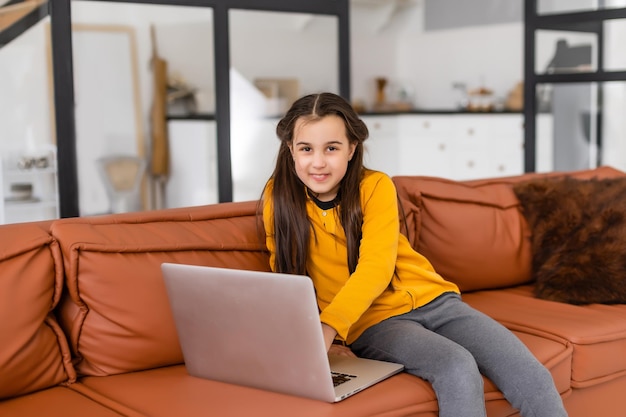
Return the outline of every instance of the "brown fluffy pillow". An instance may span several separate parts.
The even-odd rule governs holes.
[[[535,280],[535,293],[539,298],[575,304],[603,303],[607,304],[626,303],[626,178],[580,180],[566,177],[565,178],[536,180],[515,185],[514,190],[519,199],[531,232],[532,256],[532,269]]]

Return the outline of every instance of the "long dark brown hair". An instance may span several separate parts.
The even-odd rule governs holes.
[[[277,136],[281,142],[277,157],[276,166],[270,180],[273,180],[272,198],[273,204],[274,235],[276,248],[275,267],[276,272],[306,274],[306,268],[311,230],[311,224],[306,211],[306,188],[297,175],[290,147],[294,138],[294,130],[297,120],[302,118],[308,121],[318,121],[327,116],[334,115],[339,117],[344,121],[347,139],[356,146],[345,175],[340,184],[338,195],[340,195],[339,218],[347,239],[347,263],[350,274],[355,271],[358,260],[363,218],[360,200],[360,183],[365,169],[363,165],[363,142],[369,135],[367,127],[347,101],[338,95],[331,93],[319,93],[305,96],[295,101],[284,117],[279,122],[276,129]]]

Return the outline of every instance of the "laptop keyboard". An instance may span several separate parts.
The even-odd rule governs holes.
[[[357,377],[354,375],[345,374],[336,372],[331,372],[334,387],[336,387],[355,378]]]

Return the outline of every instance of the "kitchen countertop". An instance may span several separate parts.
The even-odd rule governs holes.
[[[487,115],[510,114],[521,114],[521,111],[512,111],[508,110],[483,112],[479,111],[471,111],[451,109],[412,109],[410,110],[384,111],[366,111],[358,113],[361,116],[383,116],[406,115]],[[215,120],[215,114],[209,113],[196,113],[198,114],[178,115],[168,115],[166,120]],[[280,116],[270,116],[269,118],[280,118]]]
[[[360,112],[359,115],[364,116],[373,116],[396,115],[414,114],[415,115],[446,115],[469,114],[473,115],[502,114],[521,114],[521,111],[512,111],[508,110],[498,111],[472,111],[453,109],[412,109],[410,110],[386,111],[370,111]]]

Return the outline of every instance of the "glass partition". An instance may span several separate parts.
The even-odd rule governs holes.
[[[626,119],[623,114],[626,114],[626,81],[616,81],[603,83],[600,99],[601,104],[598,110],[600,115],[600,128],[601,134],[599,138],[600,145],[599,156],[599,164],[612,166],[618,169],[626,171],[626,135]]]
[[[87,215],[197,205],[217,202],[217,180],[215,170],[215,120],[213,30],[213,13],[212,8],[91,1],[72,1],[72,30],[75,102],[76,144],[80,216]]]
[[[626,39],[626,19],[616,19],[612,20],[603,21],[604,29],[604,60],[603,65],[605,71],[622,71],[626,70],[626,54],[623,53],[623,40]]]
[[[626,146],[623,139],[626,135],[626,121],[623,116],[626,111],[626,82],[561,83],[537,85],[538,108],[537,123],[537,171],[563,171],[592,168],[602,165],[610,165],[622,170],[626,168]]]
[[[339,93],[338,17],[298,13],[239,10],[229,10],[230,33],[231,143],[233,194],[233,201],[255,200],[259,198],[264,184],[272,173],[279,144],[275,131],[276,124],[294,100],[304,94],[326,91]]]

